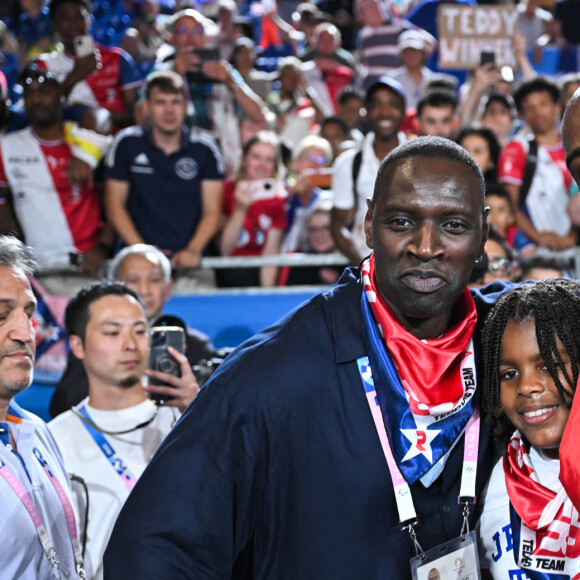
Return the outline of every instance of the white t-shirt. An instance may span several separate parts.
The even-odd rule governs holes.
[[[495,466],[490,479],[482,495],[483,510],[477,526],[478,539],[480,555],[480,563],[483,568],[488,567],[494,579],[503,580],[529,580],[525,572],[517,566],[515,560],[509,509],[509,503],[503,467],[503,459],[499,459]],[[529,453],[530,458],[541,484],[553,491],[558,492],[562,486],[558,478],[560,469],[560,464],[559,460],[548,458],[543,454],[532,447]]]
[[[67,471],[83,479],[88,488],[89,496],[89,506],[85,561],[85,567],[88,579],[103,579],[103,555],[117,517],[129,493],[128,488],[111,465],[99,446],[95,442],[79,417],[70,410],[51,421],[48,425],[61,450]],[[178,412],[168,407],[160,408],[154,420],[146,427],[118,436],[104,435],[107,441],[125,464],[132,475],[138,478],[165,437],[170,431],[178,416]],[[112,411],[97,410],[86,404],[86,408],[93,422],[105,430],[120,431],[134,427],[151,418],[156,412],[156,406],[149,400],[127,409]],[[83,486],[73,481],[72,488],[75,506],[78,511],[81,531],[86,518],[86,498]]]

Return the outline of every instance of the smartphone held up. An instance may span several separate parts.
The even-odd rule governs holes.
[[[75,50],[75,54],[77,58],[82,58],[87,56],[91,54],[95,51],[95,45],[93,37],[89,35],[76,36],[73,41]]]
[[[181,376],[180,364],[170,353],[167,348],[171,346],[181,353],[185,353],[185,333],[182,327],[174,326],[158,326],[151,328],[150,334],[150,345],[149,368],[152,370],[168,373],[177,377]],[[159,395],[151,392],[149,396],[152,400],[158,403],[173,398],[166,395]],[[150,377],[149,384],[154,386],[167,385],[160,380]]]

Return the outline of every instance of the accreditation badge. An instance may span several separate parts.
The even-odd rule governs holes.
[[[454,539],[429,550],[411,559],[411,567],[413,580],[477,580],[481,579],[475,531]]]

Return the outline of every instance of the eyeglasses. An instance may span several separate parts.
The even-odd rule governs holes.
[[[499,278],[505,276],[509,274],[511,270],[511,262],[506,259],[502,258],[500,259],[490,259],[488,267],[488,272],[495,277]]]
[[[192,29],[184,26],[180,26],[175,30],[175,34],[183,36],[188,36],[195,37],[204,35],[204,31],[203,27],[199,26]]]
[[[325,165],[326,163],[326,157],[322,155],[318,155],[311,153],[306,155],[306,160],[311,163],[315,163],[319,165]]]

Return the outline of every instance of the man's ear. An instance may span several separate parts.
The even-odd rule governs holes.
[[[364,228],[365,232],[366,242],[369,248],[373,248],[372,228],[373,212],[373,204],[371,199],[367,197],[366,203],[367,201],[367,212],[365,217]]]
[[[83,342],[80,336],[76,335],[71,335],[69,338],[69,343],[71,350],[73,354],[77,359],[82,360],[85,358],[84,347]]]
[[[170,281],[166,283],[163,293],[163,295],[164,305],[171,297],[172,292],[174,283],[172,279]]]
[[[141,110],[144,116],[144,118],[148,120],[150,115],[150,109],[149,104],[147,99],[146,98],[142,101],[141,106]]]
[[[488,217],[490,212],[490,207],[486,206],[483,213],[482,228],[482,235],[479,254],[479,257],[483,256],[485,249],[485,245],[488,239],[489,227]]]

